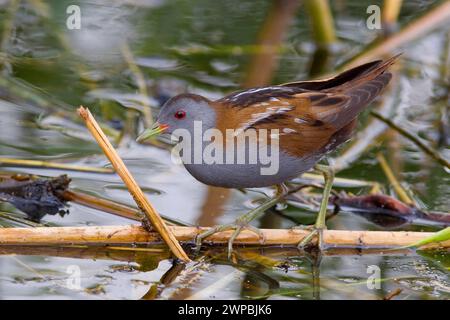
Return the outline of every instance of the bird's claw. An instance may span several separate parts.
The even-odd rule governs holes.
[[[310,246],[313,245],[312,240],[313,240],[316,235],[317,237],[317,242],[316,247],[320,250],[318,251],[322,251],[324,247],[323,234],[323,230],[327,228],[326,227],[306,226],[302,226],[302,229],[310,229],[311,231],[297,246],[298,249],[303,251]]]
[[[216,233],[229,230],[234,230],[233,234],[230,237],[228,241],[228,252],[227,256],[230,260],[233,250],[233,244],[235,240],[244,229],[251,231],[259,236],[261,245],[265,243],[265,237],[263,233],[257,228],[248,224],[248,222],[238,218],[234,223],[216,226],[204,232],[197,235],[195,240],[197,253],[199,252],[203,241],[210,236]]]

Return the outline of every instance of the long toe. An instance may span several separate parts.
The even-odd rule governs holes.
[[[236,226],[236,228],[232,235],[228,241],[228,250],[227,255],[228,259],[231,259],[231,257],[233,250],[233,244],[235,240],[242,230],[244,228],[241,226]]]
[[[228,258],[230,259],[233,251],[233,246],[234,242],[239,235],[243,229],[247,229],[253,232],[258,235],[262,244],[265,242],[265,238],[261,231],[257,228],[250,225],[240,220],[236,220],[234,223],[216,226],[204,232],[197,235],[195,240],[196,248],[196,253],[198,254],[201,248],[203,241],[212,235],[219,232],[230,230],[234,230],[227,243]]]
[[[228,225],[222,225],[220,226],[216,226],[212,228],[197,235],[195,239],[196,251],[198,254],[201,249],[202,244],[205,239],[216,233],[224,230]]]
[[[324,248],[323,243],[323,228],[318,228],[314,226],[313,225],[311,232],[304,238],[302,240],[297,246],[300,250],[304,250],[312,246],[314,246],[320,250],[321,252]],[[317,241],[315,244],[313,241],[317,236]]]

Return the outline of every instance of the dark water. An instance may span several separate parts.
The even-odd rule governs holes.
[[[135,134],[143,128],[136,111],[147,103],[156,109],[170,96],[188,90],[214,99],[241,86],[256,47],[258,33],[271,7],[269,1],[171,1],[157,0],[116,2],[104,1],[44,1],[0,1],[0,71],[0,157],[56,161],[72,164],[101,167],[109,164],[74,112],[79,104],[89,106],[103,123],[126,133],[119,143],[118,151],[152,202],[162,214],[189,224],[210,225],[229,222],[252,207],[262,194],[252,191],[245,194],[237,190],[226,191],[208,187],[195,180],[180,166],[172,164],[168,150],[134,143]],[[207,251],[201,263],[190,265],[173,283],[166,283],[167,275],[175,272],[167,251],[161,247],[145,248],[0,248],[0,298],[117,299],[163,298],[286,299],[380,299],[393,289],[403,289],[397,299],[449,299],[449,253],[423,253],[335,252],[323,257],[319,268],[310,260],[292,249],[239,250],[237,263],[229,262],[220,250]],[[401,48],[404,53],[391,89],[373,106],[383,109],[397,123],[436,146],[448,95],[448,80],[445,75],[450,29],[445,25]],[[387,193],[394,194],[375,158],[377,152],[382,150],[398,176],[424,210],[448,212],[450,202],[449,173],[402,137],[391,132],[383,136],[346,169],[338,173],[338,177],[380,182]],[[374,1],[334,1],[333,10],[339,42],[323,72],[327,72],[362,51],[379,33],[365,27],[366,7]],[[314,49],[311,28],[304,8],[300,5],[285,36],[272,82],[279,83],[308,78]],[[71,187],[99,196],[131,205],[135,204],[117,175],[34,168],[2,167],[0,171],[26,173],[52,177],[67,172],[73,180]],[[64,217],[48,216],[42,221],[61,226],[111,225],[130,224],[129,220],[76,204],[70,204],[70,214]],[[313,223],[315,215],[290,205],[279,214],[269,212],[254,224],[259,227],[288,228],[300,223]],[[357,215],[343,212],[330,220],[327,227],[336,229],[381,230],[385,228]],[[412,21],[441,1],[405,1],[399,18],[400,26]],[[141,94],[129,65],[123,57],[128,46],[147,83],[148,97]],[[82,16],[80,31],[66,28],[66,7],[71,4],[79,4]],[[401,230],[438,230],[436,226],[402,225]],[[0,204],[0,211],[24,217],[18,210],[7,204]],[[369,117],[363,116],[360,127],[363,139],[376,128],[365,129]],[[380,273],[373,289],[367,283],[374,270]],[[368,188],[343,188],[355,194],[367,193]],[[3,227],[23,225],[0,218]],[[331,156],[338,163],[346,147]],[[449,156],[448,143],[439,150],[445,156]],[[72,275],[79,274],[81,281],[77,284]]]

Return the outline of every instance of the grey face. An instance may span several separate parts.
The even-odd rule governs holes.
[[[202,123],[203,129],[206,129],[215,127],[216,121],[216,114],[213,108],[209,104],[209,100],[200,96],[192,94],[181,94],[170,99],[162,108],[157,120],[160,124],[169,126],[164,132],[172,133],[177,129],[188,129],[192,134],[194,126],[194,121],[201,121]]]

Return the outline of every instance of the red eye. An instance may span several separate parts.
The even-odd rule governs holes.
[[[180,111],[177,111],[174,115],[176,119],[181,119],[185,118],[186,114],[186,112],[182,110],[178,110]]]

